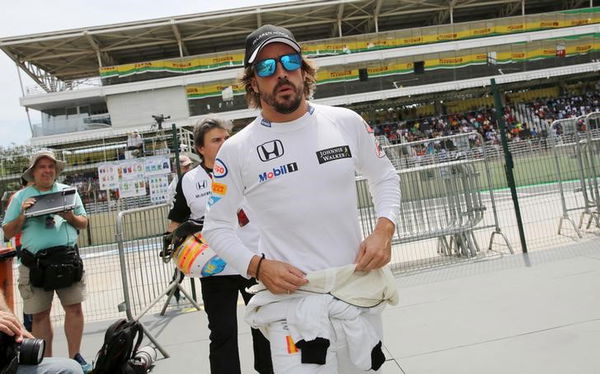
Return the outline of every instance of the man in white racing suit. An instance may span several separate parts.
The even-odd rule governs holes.
[[[399,176],[377,143],[369,125],[355,112],[345,109],[313,104],[308,101],[314,88],[315,68],[301,56],[301,48],[288,29],[266,24],[252,33],[246,39],[244,82],[248,106],[261,109],[260,116],[224,144],[218,153],[213,169],[215,181],[222,185],[219,193],[214,194],[205,220],[203,233],[214,250],[242,275],[259,279],[272,297],[283,300],[256,309],[276,318],[262,327],[269,339],[275,373],[362,373],[366,371],[349,363],[347,340],[332,320],[330,337],[336,337],[334,341],[314,339],[318,349],[327,351],[315,360],[307,349],[298,347],[290,333],[286,316],[298,306],[288,300],[302,301],[302,287],[308,286],[305,274],[354,264],[357,272],[379,271],[391,260],[391,241],[400,204]],[[367,178],[378,218],[372,233],[363,240],[359,228],[355,179],[356,171]],[[251,208],[260,231],[259,255],[244,246],[234,231],[236,209],[244,199]],[[369,314],[366,322],[382,338],[381,311]],[[371,367],[371,372],[377,371],[383,362],[381,353]],[[359,315],[366,311],[357,309]]]

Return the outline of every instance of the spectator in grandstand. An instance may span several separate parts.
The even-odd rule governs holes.
[[[172,208],[172,204],[176,193],[176,189],[179,179],[177,173],[176,172],[173,179],[169,185],[167,191],[167,202]],[[191,169],[192,163],[191,159],[185,155],[180,155],[179,158],[180,170],[182,175]]]
[[[596,89],[591,89],[582,95],[562,96],[557,98],[553,98],[542,100],[535,100],[530,105],[531,110],[539,119],[561,119],[581,116],[586,115],[592,112],[600,111],[600,90]]]
[[[82,368],[77,361],[66,358],[58,358],[46,357],[37,365],[18,365],[16,373],[21,374],[82,374]],[[6,303],[2,289],[0,289],[0,332],[7,335],[14,336],[15,341],[19,343],[24,339],[32,339],[35,337],[23,327]],[[6,347],[0,347],[1,349]]]
[[[345,271],[349,276],[384,274],[382,269],[391,259],[391,242],[400,201],[399,178],[392,165],[376,142],[371,128],[358,114],[347,109],[314,104],[308,101],[315,86],[315,67],[301,55],[301,48],[290,31],[278,26],[264,25],[247,36],[243,82],[249,107],[261,109],[260,116],[221,146],[214,169],[215,180],[225,187],[214,198],[208,212],[203,231],[213,249],[244,276],[258,278],[262,284],[256,287],[264,290],[254,296],[246,310],[246,320],[268,332],[275,373],[295,372],[359,373],[378,369],[385,359],[379,345],[382,335],[381,309],[357,308],[344,301],[331,299],[330,307],[348,311],[364,324],[353,337],[371,335],[361,343],[365,355],[348,356],[349,337],[339,329],[342,318],[330,317],[331,308],[321,309],[315,304],[328,301],[331,295],[302,292],[302,287],[309,287],[307,276],[337,275]],[[355,170],[367,177],[373,194],[378,218],[373,232],[362,241],[360,227],[356,218],[357,204]],[[234,231],[236,210],[245,199],[259,221],[261,255],[246,247]],[[316,317],[326,326],[326,331],[316,331],[317,337],[324,333],[328,338],[297,339],[290,330],[293,326],[310,328],[300,322],[292,323],[288,318],[301,303],[306,313],[294,314],[300,318]],[[359,281],[345,300],[349,301],[367,289],[388,286],[395,292],[395,283]]]
[[[241,373],[238,346],[237,323],[237,302],[239,292],[247,304],[252,296],[245,289],[255,284],[256,280],[243,277],[228,265],[220,272],[200,279],[203,302],[208,317],[210,333],[210,367],[212,373],[234,374]],[[194,147],[202,159],[200,165],[184,174],[177,185],[174,205],[168,216],[171,221],[168,228],[168,232],[174,231],[177,226],[189,219],[201,224],[204,219],[207,204],[211,198],[211,191],[217,190],[213,183],[213,169],[217,152],[225,140],[229,138],[232,123],[210,114],[194,126]],[[244,243],[257,251],[258,243],[258,230],[252,214],[240,204],[233,214],[238,233],[244,237]],[[254,356],[254,368],[261,374],[273,373],[269,343],[259,330],[252,329]]]
[[[65,164],[58,160],[50,150],[42,150],[33,154],[29,167],[23,174],[23,178],[33,184],[17,192],[7,209],[3,223],[4,237],[11,238],[21,231],[23,248],[20,259],[18,287],[23,300],[23,313],[33,314],[33,335],[46,341],[46,356],[52,356],[53,331],[50,316],[53,297],[56,291],[65,311],[65,332],[67,340],[69,355],[80,363],[85,372],[92,367],[79,354],[84,324],[81,302],[85,299],[85,282],[83,278],[83,266],[76,246],[78,231],[87,227],[88,221],[80,197],[76,194],[76,205],[72,211],[27,218],[24,212],[36,203],[34,196],[56,192],[70,187],[55,181]],[[59,263],[64,266],[52,268],[60,272],[45,272],[45,265],[40,265],[41,254],[49,262]],[[69,280],[68,285],[62,280]]]

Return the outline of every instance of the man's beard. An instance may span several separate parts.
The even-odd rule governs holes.
[[[281,114],[288,114],[296,111],[299,107],[302,101],[303,95],[303,87],[297,87],[288,80],[284,78],[284,79],[279,80],[278,84],[275,86],[271,94],[264,93],[260,93],[260,98],[264,101],[276,111]],[[275,98],[277,90],[284,85],[288,85],[293,87],[293,94],[287,95],[283,95],[283,101],[279,101]]]

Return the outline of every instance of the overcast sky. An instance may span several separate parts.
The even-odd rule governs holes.
[[[204,0],[179,0],[159,1],[137,0],[32,0],[22,1],[0,0],[0,5],[3,15],[0,25],[0,39],[5,37],[85,27],[195,13],[252,6],[263,4],[283,2],[288,0],[228,0],[224,1]],[[19,103],[21,91],[16,65],[0,50],[0,145],[21,144],[28,143],[31,135],[26,113]],[[25,73],[20,72],[25,87],[36,85]],[[30,111],[32,123],[41,123],[39,112]]]

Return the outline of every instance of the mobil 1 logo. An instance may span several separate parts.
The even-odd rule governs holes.
[[[259,183],[261,183],[275,179],[287,174],[292,173],[298,171],[298,166],[296,162],[291,162],[293,163],[286,164],[272,169],[259,174]]]

